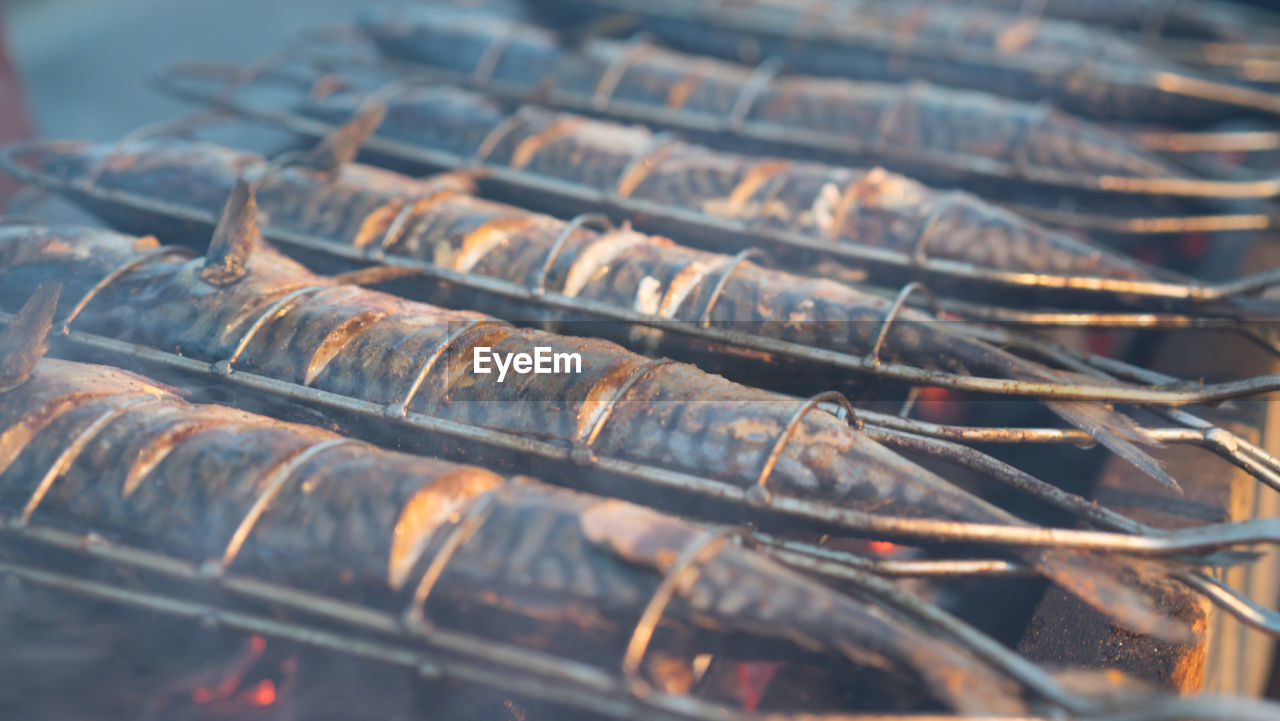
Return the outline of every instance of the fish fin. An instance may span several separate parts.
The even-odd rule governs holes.
[[[1159,461],[1138,446],[1159,447],[1160,443],[1151,437],[1132,419],[1105,403],[1082,401],[1062,401],[1046,400],[1045,406],[1070,424],[1086,432],[1103,446],[1162,484],[1181,495],[1183,491],[1180,485],[1161,465]],[[1120,386],[1119,382],[1106,378],[1098,378],[1046,367],[1023,358],[999,351],[992,359],[997,368],[1001,366],[1012,379],[1040,382],[1110,384]]]
[[[251,184],[243,179],[237,179],[213,234],[203,267],[198,272],[200,279],[214,285],[228,285],[238,281],[247,273],[246,264],[253,251],[262,244],[262,237],[256,221],[257,209],[255,197]]]
[[[1048,401],[1045,406],[1069,423],[1087,433],[1105,447],[1162,484],[1182,495],[1183,490],[1179,483],[1162,467],[1159,461],[1138,447],[1138,443],[1158,445],[1156,441],[1149,438],[1133,420],[1104,404],[1081,402]]]
[[[289,163],[293,167],[302,167],[324,174],[331,175],[335,173],[343,166],[353,161],[364,143],[377,129],[385,117],[387,108],[385,104],[379,103],[364,110],[325,137],[314,147]]]
[[[12,390],[26,383],[35,365],[48,351],[48,338],[56,311],[61,290],[61,283],[54,281],[46,281],[39,286],[0,335],[0,393]]]
[[[1184,644],[1192,642],[1197,633],[1185,623],[1171,617],[1161,609],[1144,584],[1132,581],[1155,578],[1156,573],[1144,573],[1142,562],[1134,559],[1104,558],[1088,552],[1074,549],[1049,549],[1029,552],[1025,560],[1049,580],[1106,616],[1116,625],[1132,632],[1153,637],[1169,643]]]

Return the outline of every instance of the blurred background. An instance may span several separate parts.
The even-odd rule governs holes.
[[[369,3],[347,0],[129,0],[0,0],[0,15],[8,57],[26,97],[29,114],[36,131],[45,136],[112,140],[143,124],[175,116],[184,110],[183,105],[149,90],[146,75],[163,64],[185,59],[198,59],[246,62],[279,47],[289,32],[303,27],[348,21]],[[16,98],[7,82],[0,92],[6,132],[15,123]]]

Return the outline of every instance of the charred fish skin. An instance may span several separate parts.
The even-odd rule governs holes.
[[[732,485],[750,487],[797,405],[787,397],[738,385],[680,363],[652,367],[652,361],[604,341],[566,337],[493,323],[462,332],[464,326],[493,319],[471,312],[446,310],[359,288],[336,285],[266,248],[253,254],[243,281],[223,288],[199,279],[201,261],[166,255],[147,258],[133,237],[107,232],[30,228],[24,235],[11,228],[0,236],[0,266],[6,304],[15,305],[46,277],[68,277],[65,299],[96,286],[114,268],[135,264],[101,290],[76,318],[75,327],[213,362],[236,357],[236,368],[386,405],[406,403],[408,410],[518,434],[572,443],[592,432],[606,404],[613,406],[592,447],[597,452],[714,477]],[[890,508],[905,514],[1005,521],[1007,514],[950,488],[946,483],[873,442],[828,412],[814,411],[798,423],[768,482],[779,493],[828,500],[872,511]],[[540,347],[582,355],[582,373],[509,377],[499,384],[496,374],[476,374],[472,366],[477,345],[506,355]],[[408,398],[427,359],[439,357]]]
[[[1146,123],[1207,123],[1232,113],[1232,106],[1207,98],[1167,91],[1155,80],[1163,75],[1193,77],[1197,74],[1120,36],[1066,22],[1042,19],[1011,20],[1008,15],[910,3],[854,2],[833,14],[828,3],[763,0],[736,2],[719,14],[695,13],[681,3],[632,0],[570,0],[541,8],[542,17],[561,27],[621,14],[635,18],[632,29],[650,33],[674,48],[736,61],[779,56],[800,73],[897,83],[918,77],[943,86],[981,90],[1032,103],[1046,97],[1067,111],[1104,120]]]
[[[599,637],[620,645],[675,557],[700,537],[696,528],[654,512],[540,484],[528,478],[507,479],[483,469],[386,451],[312,427],[288,424],[226,408],[188,404],[165,387],[121,370],[45,359],[19,388],[0,395],[0,504],[29,522],[81,529],[150,550],[390,610],[403,608],[420,572],[482,505],[492,507],[452,554],[425,611],[470,629],[509,638],[513,627],[495,628],[495,618],[510,618],[576,638],[575,651],[597,648],[583,640]],[[919,674],[937,699],[971,711],[1015,711],[1022,706],[1014,689],[952,647],[731,544],[708,553],[686,583],[677,584],[666,622],[688,629],[679,639],[695,645],[672,652],[714,649],[716,636],[743,632],[843,654],[855,661]],[[969,679],[964,688],[946,686],[957,678]]]
[[[822,132],[862,141],[868,158],[914,150],[997,160],[1018,172],[1030,168],[1057,171],[1084,183],[1103,175],[1131,177],[1185,177],[1187,173],[1138,146],[1121,134],[1040,103],[1019,102],[984,93],[952,89],[918,82],[895,85],[806,76],[777,75],[758,86],[757,70],[739,64],[678,52],[645,42],[592,39],[578,53],[565,48],[553,32],[503,17],[442,7],[404,6],[391,13],[367,15],[361,28],[385,56],[472,77],[479,67],[488,69],[486,82],[501,83],[536,94],[553,78],[555,90],[594,99],[606,87],[611,98],[658,111],[686,111],[723,120],[739,112],[743,121]],[[754,92],[744,114],[740,102]]]
[[[1158,271],[1062,232],[1049,229],[963,192],[939,192],[908,178],[878,168],[858,169],[744,156],[657,137],[643,127],[621,125],[527,106],[512,113],[476,94],[447,86],[411,90],[388,101],[388,116],[377,132],[382,137],[463,157],[482,153],[486,162],[554,180],[581,185],[606,195],[691,210],[710,217],[734,220],[758,230],[796,232],[836,245],[851,244],[968,263],[994,269],[1059,275],[1064,274],[1132,280],[1151,278]],[[297,110],[308,117],[341,125],[360,109],[367,93],[340,90],[324,98],[310,98]]]

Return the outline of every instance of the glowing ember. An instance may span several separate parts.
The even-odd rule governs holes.
[[[917,405],[921,417],[927,420],[943,423],[957,422],[961,419],[965,405],[956,393],[948,389],[937,387],[922,387],[919,392]]]
[[[275,702],[276,692],[274,681],[264,680],[237,695],[247,673],[266,651],[267,642],[263,637],[255,635],[250,638],[248,646],[244,653],[227,671],[225,675],[217,685],[212,687],[197,687],[191,691],[190,696],[195,703],[206,704],[235,698],[255,706],[266,706]]]
[[[869,549],[872,553],[883,555],[890,555],[896,553],[900,549],[898,545],[890,542],[882,541],[871,541],[868,543]]]
[[[276,690],[274,682],[269,679],[265,679],[243,693],[242,697],[248,704],[259,707],[268,706],[276,702]]]
[[[742,692],[743,711],[755,712],[770,682],[781,664],[770,662],[739,662],[736,667],[736,677]]]

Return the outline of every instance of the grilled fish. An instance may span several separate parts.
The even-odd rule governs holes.
[[[433,263],[452,270],[496,277],[535,291],[550,289],[568,296],[601,301],[658,318],[698,323],[704,319],[729,329],[861,355],[870,354],[893,305],[888,300],[833,281],[772,270],[733,257],[680,246],[670,240],[625,229],[608,232],[573,227],[553,217],[483,199],[438,179],[421,180],[351,163],[363,135],[371,132],[379,115],[375,112],[362,116],[289,167],[277,168],[258,155],[207,144],[178,140],[151,140],[125,147],[57,142],[39,157],[43,169],[75,188],[92,176],[100,188],[132,192],[151,199],[194,206],[216,216],[239,177],[253,176],[262,223],[275,229],[318,237],[369,252],[388,253]],[[911,309],[902,309],[879,350],[882,358],[933,369],[1030,381],[1071,380],[1066,374],[1004,352],[965,335],[963,327]],[[1096,404],[1051,402],[1049,406],[1167,485],[1178,485],[1147,455],[1132,444],[1146,440],[1131,421]],[[522,302],[489,296],[479,309],[507,319],[539,321]],[[433,286],[422,286],[423,300],[444,301]],[[144,227],[151,219],[139,217],[132,226]]]
[[[387,112],[377,136],[467,159],[475,159],[579,187],[583,194],[615,196],[744,223],[756,230],[796,232],[835,246],[850,245],[888,250],[907,255],[959,261],[998,270],[1130,280],[1166,276],[1163,272],[1060,231],[1052,230],[963,192],[936,190],[882,168],[839,167],[722,152],[655,134],[643,127],[624,125],[528,106],[512,111],[476,93],[452,87],[407,88],[385,100]],[[364,109],[376,90],[331,84],[329,94],[308,96],[296,110],[307,117],[341,126]]]
[[[690,52],[751,62],[778,56],[799,72],[875,81],[927,80],[942,85],[980,90],[1022,100],[1048,99],[1065,110],[1091,117],[1128,122],[1181,125],[1209,123],[1244,112],[1280,113],[1280,101],[1273,95],[1192,71],[1124,36],[1068,22],[942,6],[921,2],[829,2],[822,0],[740,0],[709,4],[667,0],[567,0],[557,3],[530,3],[530,7],[557,26],[572,25],[620,15],[631,21],[624,27],[651,33],[665,43]],[[371,12],[365,26],[396,17],[400,9]]]
[[[235,186],[205,259],[192,259],[178,249],[157,247],[156,241],[95,229],[13,225],[0,230],[0,306],[16,307],[43,282],[57,278],[76,301],[66,314],[81,329],[215,363],[391,407],[528,437],[577,445],[588,439],[598,454],[701,475],[742,489],[756,486],[765,459],[776,459],[766,480],[776,493],[886,514],[1017,524],[1022,521],[885,449],[831,413],[820,410],[793,420],[796,406],[791,398],[735,384],[687,365],[657,362],[601,340],[564,337],[530,329],[516,329],[473,312],[447,310],[352,286],[314,274],[263,245],[257,231],[251,187],[242,181]],[[1064,549],[1017,551],[1031,565],[1132,628],[1185,638],[1186,629],[1154,612],[1152,602],[1115,576],[1112,560]],[[477,367],[483,352],[495,356],[578,354],[581,372],[531,373],[505,378]],[[790,442],[774,450],[784,430]]]
[[[58,298],[47,286],[0,338],[0,357],[15,374],[0,396],[0,507],[21,522],[59,526],[266,581],[395,612],[410,604],[441,626],[546,649],[593,663],[616,664],[640,613],[674,563],[704,532],[691,524],[639,507],[469,466],[382,450],[317,428],[290,424],[224,407],[188,404],[168,387],[123,370],[38,357]],[[814,652],[841,655],[873,673],[911,679],[907,686],[959,711],[1016,714],[1024,707],[1015,687],[965,652],[903,623],[885,611],[834,592],[736,544],[710,545],[678,583],[651,648],[667,657],[725,651],[749,637],[757,653],[772,647],[778,660]],[[451,553],[431,592],[421,601],[414,594],[433,559]]]
[[[726,122],[730,119],[777,130],[777,146],[788,143],[787,129],[826,133],[877,162],[898,163],[903,172],[963,173],[973,167],[981,174],[995,162],[996,172],[1034,182],[1059,180],[1084,186],[1097,185],[1099,177],[1188,178],[1193,176],[1161,156],[1141,148],[1128,136],[1041,103],[1018,102],[984,93],[951,89],[922,83],[890,84],[778,74],[763,79],[756,68],[670,50],[649,42],[591,39],[577,52],[562,45],[552,31],[496,15],[419,5],[405,7],[396,16],[368,22],[361,28],[385,56],[430,67],[488,87],[515,87],[537,98],[552,97],[546,86],[593,104],[595,110],[618,116],[614,101],[643,107],[655,114],[682,111]],[[751,133],[742,142],[747,144],[764,133]]]

